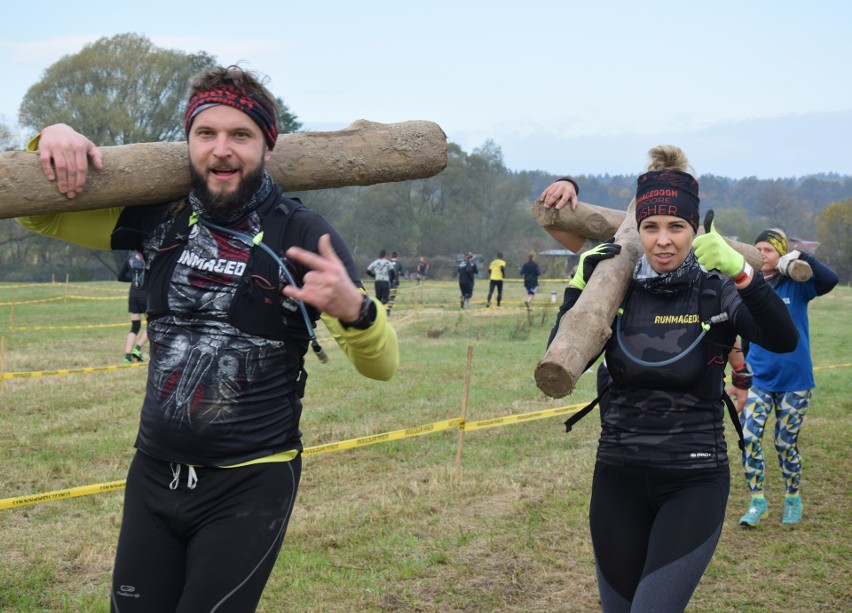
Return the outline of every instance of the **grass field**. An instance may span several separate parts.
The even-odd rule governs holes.
[[[566,435],[559,417],[465,433],[461,479],[456,481],[457,429],[306,458],[297,504],[284,547],[259,609],[266,612],[292,611],[596,611],[599,607],[586,518],[598,425],[593,414]],[[392,318],[400,338],[401,366],[394,380],[383,384],[359,377],[330,339],[323,343],[332,360],[324,366],[309,355],[310,376],[302,424],[306,447],[422,425],[462,415],[468,347],[472,348],[467,420],[481,420],[582,403],[593,398],[593,378],[582,376],[577,390],[565,400],[548,399],[535,386],[533,375],[555,315],[550,292],[562,293],[562,284],[545,281],[532,313],[526,313],[522,285],[508,281],[503,308],[484,309],[486,282],[478,282],[471,309],[460,311],[456,284],[430,281],[420,286],[404,282]],[[751,532],[736,525],[749,500],[736,456],[732,454],[732,490],[725,527],[717,552],[690,605],[689,611],[852,611],[852,491],[849,478],[852,395],[852,288],[840,288],[812,303],[810,311],[817,389],[800,441],[805,467],[802,486],[804,520],[793,528],[780,525],[783,485],[774,458],[770,458],[767,491],[771,517]],[[0,380],[0,460],[4,474],[1,499],[123,479],[131,456],[146,369],[123,369]],[[0,612],[107,611],[111,567],[122,503],[122,491],[104,493],[0,510]],[[2,369],[6,374],[119,365],[128,325],[125,284],[0,286],[0,334],[3,340]],[[729,449],[737,448],[728,423]]]

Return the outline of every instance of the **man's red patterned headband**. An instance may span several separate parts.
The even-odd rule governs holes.
[[[213,105],[227,105],[246,113],[259,127],[263,133],[268,147],[271,151],[276,143],[278,134],[277,117],[275,111],[262,99],[247,93],[245,89],[229,86],[220,86],[211,90],[196,92],[190,99],[187,106],[185,117],[185,131],[188,137],[191,126],[197,114]]]

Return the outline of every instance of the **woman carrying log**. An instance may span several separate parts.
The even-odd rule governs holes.
[[[624,300],[612,324],[612,334],[604,349],[605,361],[598,374],[602,424],[590,501],[590,529],[595,557],[601,603],[604,611],[683,611],[712,556],[721,533],[731,480],[724,431],[724,372],[727,356],[738,334],[780,353],[794,350],[799,336],[786,308],[770,286],[731,248],[706,219],[707,233],[696,238],[699,221],[698,183],[687,171],[689,163],[681,148],[661,145],[651,150],[648,170],[638,178],[635,211],[643,255],[637,263]],[[569,282],[551,339],[555,336],[561,317],[575,305],[596,265],[602,260],[619,256],[620,245],[604,243],[582,254],[576,276]],[[545,206],[576,206],[576,184],[560,180],[546,189],[541,198]],[[567,235],[558,237],[568,248],[575,248],[583,237]]]

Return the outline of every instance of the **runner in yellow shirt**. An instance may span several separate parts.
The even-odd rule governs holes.
[[[503,252],[498,252],[496,258],[489,264],[490,276],[489,292],[488,292],[486,308],[490,308],[493,292],[497,289],[497,307],[501,305],[506,263],[503,259]]]

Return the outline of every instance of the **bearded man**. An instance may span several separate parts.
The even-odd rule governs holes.
[[[282,545],[300,479],[302,446],[299,425],[306,374],[304,357],[310,343],[323,359],[313,326],[320,317],[361,375],[380,380],[390,379],[398,365],[398,342],[382,308],[365,293],[346,243],[324,218],[285,196],[264,169],[277,140],[278,111],[275,99],[255,74],[234,66],[209,69],[192,79],[185,119],[193,191],[178,203],[37,215],[18,219],[27,229],[93,248],[138,250],[144,254],[147,270],[150,359],[135,453],[127,477],[123,516],[114,569],[111,603],[113,611],[150,611],[255,610]],[[101,153],[91,141],[68,126],[59,124],[45,128],[29,147],[39,151],[44,172],[70,198],[85,187],[89,159],[95,168],[103,168]]]

